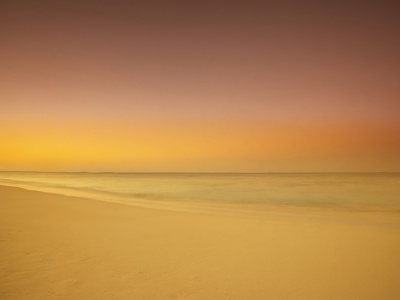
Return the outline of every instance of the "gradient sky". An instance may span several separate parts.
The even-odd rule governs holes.
[[[75,171],[248,172],[376,171],[400,171],[400,10],[394,1],[172,1],[109,1],[93,0],[71,1],[5,1],[0,3],[0,170]]]

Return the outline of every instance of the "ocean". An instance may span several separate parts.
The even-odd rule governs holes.
[[[299,207],[307,209],[315,208],[366,211],[381,211],[400,212],[400,173],[264,173],[260,174],[236,173],[99,173],[7,172],[0,172],[0,184],[4,185],[20,187],[27,189],[104,200],[135,204],[138,200],[141,204],[164,203],[194,203],[228,205],[245,205],[249,207],[271,206],[278,207]]]

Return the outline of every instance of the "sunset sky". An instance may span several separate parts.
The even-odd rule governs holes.
[[[400,171],[400,29],[399,8],[394,1],[210,1],[109,1],[93,0],[71,1],[5,1],[0,3],[0,170],[73,171],[188,172],[283,172],[346,171]]]

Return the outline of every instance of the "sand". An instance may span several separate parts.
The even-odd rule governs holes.
[[[340,299],[385,300],[400,299],[400,221],[392,217],[389,222],[376,222],[367,218],[355,218],[353,223],[338,216],[325,218],[322,211],[317,219],[306,215],[275,214],[258,216],[236,214],[183,212],[146,208],[66,196],[30,191],[12,187],[0,187],[0,299],[226,299],[297,299],[317,300]]]

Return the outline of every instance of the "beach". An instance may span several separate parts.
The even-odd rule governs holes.
[[[359,218],[356,211],[344,218],[341,214],[329,213],[325,219],[324,211],[314,212],[313,216],[296,212],[295,217],[283,209],[281,213],[259,215],[235,213],[158,209],[26,190],[14,187],[0,186],[0,299],[205,299],[275,299],[279,300],[320,299],[359,299],[368,300],[397,299],[400,294],[400,218],[392,214],[386,220],[385,213],[369,217],[366,213]]]

